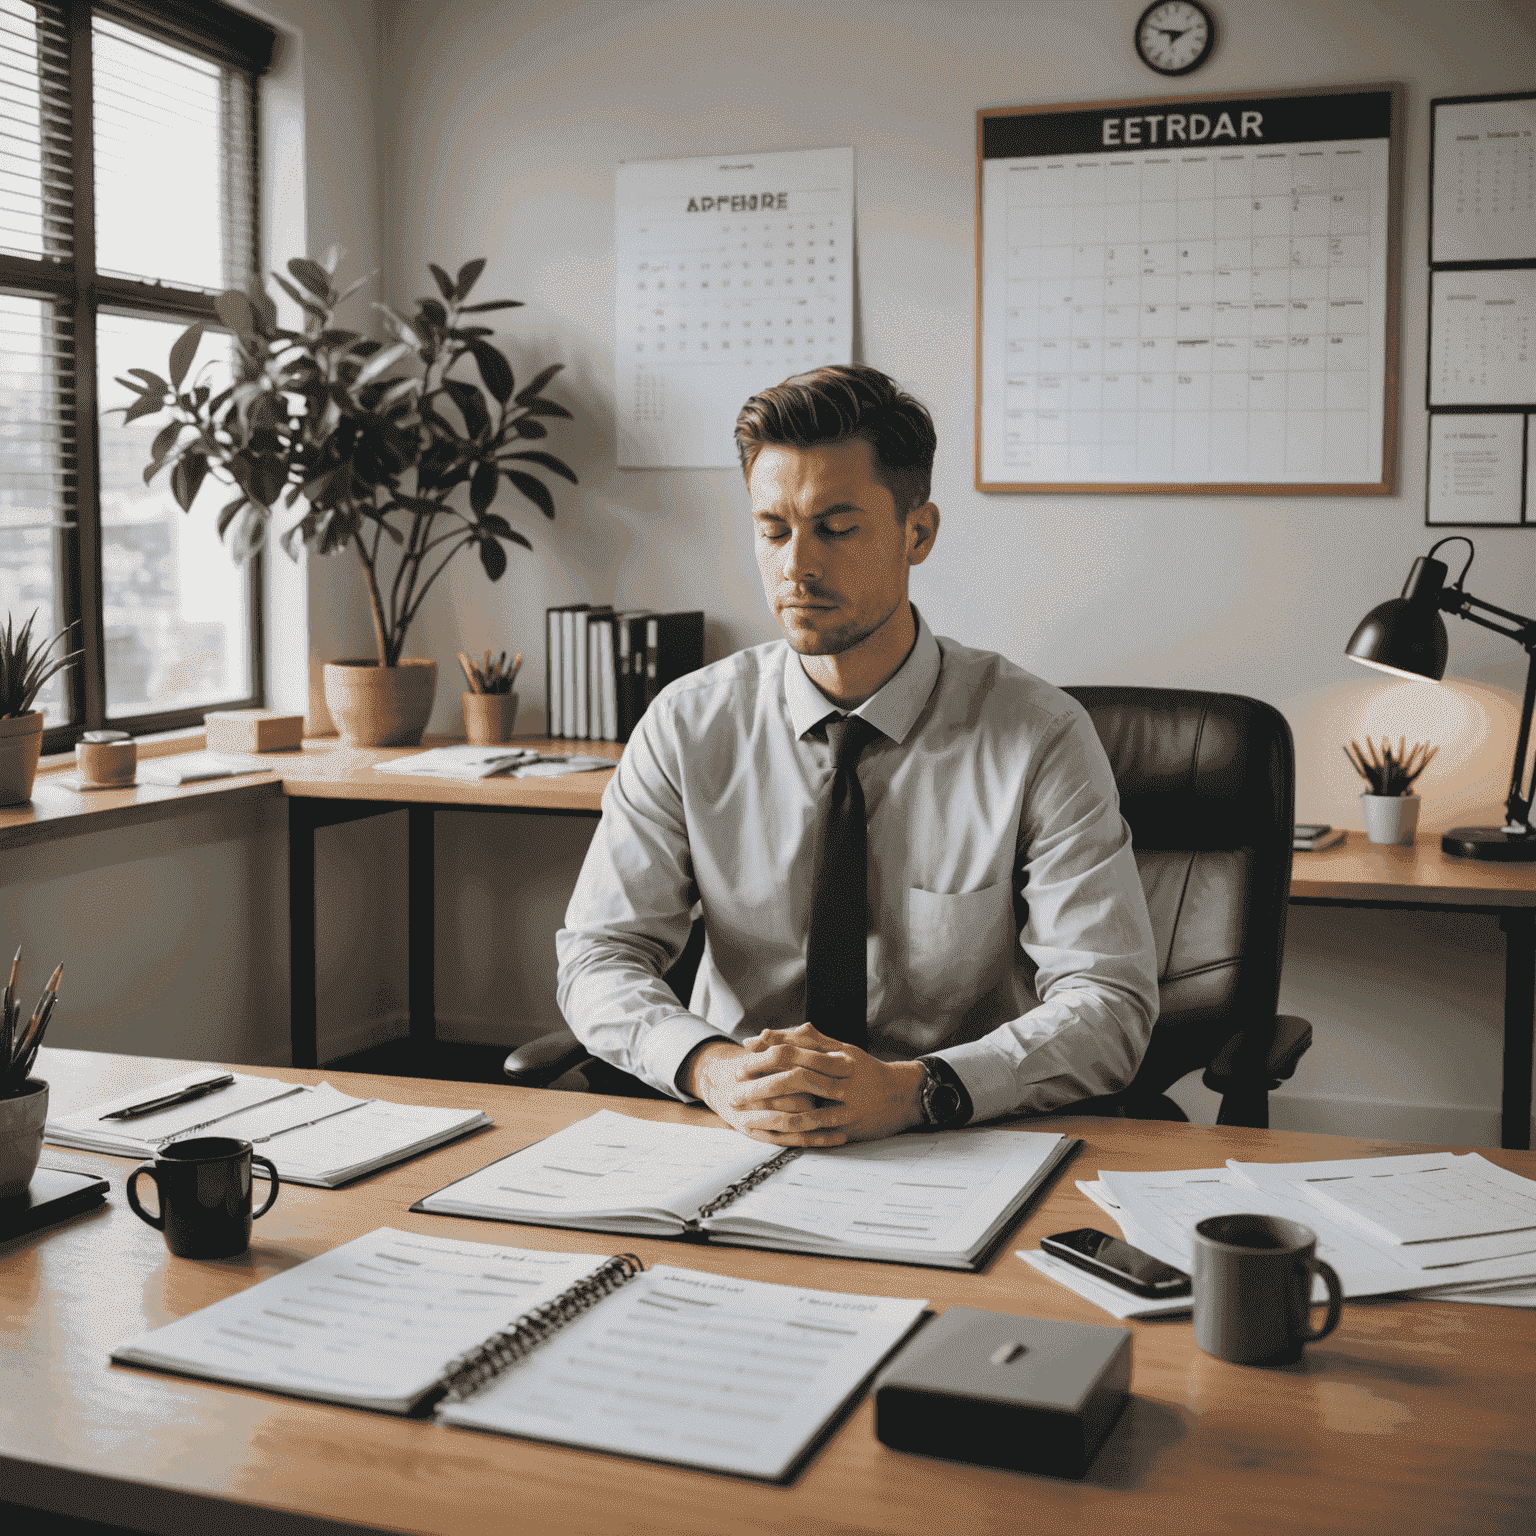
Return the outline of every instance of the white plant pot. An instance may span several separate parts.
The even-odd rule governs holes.
[[[0,1199],[24,1194],[30,1184],[41,1154],[49,1095],[48,1084],[41,1079],[29,1078],[20,1094],[13,1097],[0,1099]]]
[[[1414,843],[1421,802],[1417,795],[1391,796],[1378,796],[1367,793],[1361,795],[1363,803],[1368,841],[1379,844],[1410,845]]]

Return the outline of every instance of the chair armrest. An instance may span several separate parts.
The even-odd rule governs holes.
[[[1263,1073],[1266,1087],[1273,1087],[1292,1076],[1300,1059],[1312,1043],[1313,1033],[1309,1022],[1297,1016],[1279,1015],[1274,1020],[1273,1033],[1266,1056]],[[1202,1077],[1205,1086],[1215,1092],[1224,1093],[1239,1085],[1237,1080],[1244,1049],[1246,1033],[1241,1031],[1232,1037],[1215,1057]]]
[[[518,1086],[537,1088],[545,1087],[570,1070],[590,1059],[590,1053],[568,1028],[560,1028],[524,1044],[510,1053],[504,1063],[504,1071],[509,1081]]]

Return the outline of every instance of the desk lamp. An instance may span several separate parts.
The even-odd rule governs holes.
[[[1462,585],[1476,551],[1465,536],[1450,536],[1434,544],[1428,557],[1416,558],[1400,597],[1374,607],[1357,627],[1346,648],[1346,655],[1368,666],[1403,678],[1439,680],[1444,676],[1448,651],[1447,633],[1440,612],[1449,612],[1519,642],[1530,657],[1504,827],[1454,827],[1441,837],[1442,850],[1458,856],[1498,861],[1536,861],[1536,832],[1529,820],[1533,792],[1525,786],[1526,759],[1536,698],[1536,622],[1465,593]],[[1446,542],[1468,542],[1470,554],[1454,585],[1446,587],[1448,566],[1433,557]]]

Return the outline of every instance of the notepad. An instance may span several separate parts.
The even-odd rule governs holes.
[[[237,1072],[228,1087],[126,1121],[101,1118],[158,1094],[195,1085],[218,1070],[203,1068],[45,1123],[45,1140],[56,1144],[124,1156],[151,1157],[160,1148],[177,1139],[201,1133],[242,1138],[275,1164],[282,1181],[330,1188],[408,1158],[491,1123],[482,1111],[409,1105],[353,1098],[324,1083],[313,1087]]]
[[[1077,1143],[1056,1134],[979,1129],[929,1133],[826,1149],[775,1149],[722,1128],[667,1124],[602,1110],[425,1198],[413,1210],[635,1235],[689,1237],[778,1250],[966,1269],[978,1268],[1004,1231]]]
[[[402,1415],[437,1403],[439,1419],[449,1424],[775,1481],[791,1478],[886,1357],[920,1320],[927,1302],[790,1287],[663,1266],[645,1272],[634,1257],[555,1253],[452,1240],[381,1228],[156,1330],[129,1339],[112,1352],[113,1361]]]

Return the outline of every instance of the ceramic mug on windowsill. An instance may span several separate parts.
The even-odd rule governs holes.
[[[1364,793],[1361,797],[1364,810],[1368,840],[1376,844],[1410,845],[1414,843],[1421,802],[1418,795],[1380,796]]]

